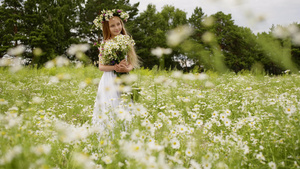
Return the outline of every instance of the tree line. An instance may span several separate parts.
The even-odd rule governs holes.
[[[217,57],[222,61],[227,70],[238,72],[242,70],[249,70],[257,68],[271,74],[279,74],[284,70],[290,68],[298,71],[300,63],[300,47],[292,43],[291,38],[280,39],[273,36],[272,31],[275,27],[270,28],[269,32],[254,34],[249,28],[236,25],[230,14],[225,14],[222,12],[218,12],[210,16],[206,15],[200,6],[195,8],[190,18],[187,18],[187,13],[173,6],[167,5],[159,12],[154,5],[149,4],[146,10],[139,13],[138,9],[139,3],[131,4],[129,0],[12,0],[3,0],[0,7],[0,23],[1,27],[0,34],[0,58],[6,55],[8,49],[16,46],[22,44],[27,48],[22,57],[31,59],[30,65],[37,65],[42,66],[48,61],[60,55],[64,55],[72,59],[74,59],[66,53],[71,44],[88,43],[92,46],[94,42],[100,42],[102,39],[102,31],[93,29],[93,21],[96,16],[100,14],[103,9],[110,9],[117,8],[125,10],[129,13],[130,17],[126,24],[126,28],[136,42],[136,52],[140,57],[142,62],[142,66],[146,68],[152,68],[160,63],[160,59],[163,59],[165,69],[181,69],[188,70],[193,69],[198,71],[219,69]],[[194,29],[193,33],[188,40],[179,46],[172,48],[172,53],[159,58],[151,54],[151,50],[157,47],[168,48],[167,37],[167,32],[181,25],[188,25]],[[98,48],[92,47],[86,53],[92,64],[98,61]],[[40,56],[36,56],[31,52],[36,48],[41,48],[43,52]],[[187,67],[187,64],[180,65],[178,61],[185,63],[190,63],[192,67]],[[208,42],[207,38],[214,38]],[[299,29],[300,24],[296,23]]]

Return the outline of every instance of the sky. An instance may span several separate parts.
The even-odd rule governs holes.
[[[263,32],[269,32],[269,31],[273,24],[276,25],[281,25],[285,26],[292,23],[296,22],[300,23],[300,0],[130,0],[131,5],[140,1],[139,12],[143,12],[147,7],[150,3],[155,5],[157,10],[160,11],[164,5],[171,5],[184,11],[187,12],[187,19],[191,16],[196,6],[201,7],[204,13],[209,16],[218,12],[221,11],[226,14],[231,14],[235,24],[241,26],[245,27],[249,27],[254,33]]]

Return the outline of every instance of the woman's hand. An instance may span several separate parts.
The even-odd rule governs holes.
[[[131,70],[128,68],[129,67],[125,65],[127,64],[115,64],[114,69],[116,72],[124,72],[122,73],[127,72],[129,72]]]
[[[123,59],[119,64],[120,65],[128,66],[129,65],[127,61],[125,60],[127,59]]]

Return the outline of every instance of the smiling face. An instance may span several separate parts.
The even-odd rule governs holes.
[[[111,38],[113,38],[121,33],[123,27],[121,21],[119,17],[112,17],[109,21],[109,29],[111,34]]]

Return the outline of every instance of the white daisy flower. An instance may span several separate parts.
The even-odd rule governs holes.
[[[177,149],[181,148],[180,147],[180,143],[178,139],[176,138],[174,138],[170,141],[172,148]]]
[[[187,148],[185,152],[186,156],[190,157],[193,156],[193,153],[190,148]]]

